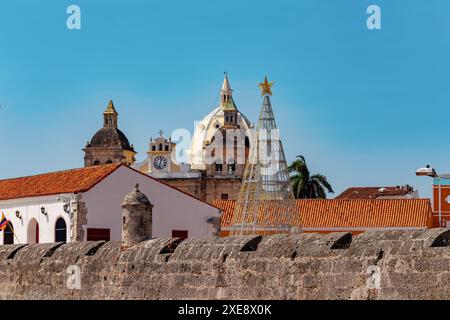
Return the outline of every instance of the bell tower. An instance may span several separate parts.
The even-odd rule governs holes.
[[[148,171],[154,176],[158,177],[162,174],[170,173],[171,172],[180,170],[179,166],[173,163],[172,162],[172,154],[175,150],[176,144],[171,141],[171,138],[167,139],[163,137],[163,131],[159,130],[159,136],[155,139],[151,138],[150,144],[150,148],[148,152],[148,156],[149,164]]]

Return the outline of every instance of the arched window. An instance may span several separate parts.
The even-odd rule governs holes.
[[[152,147],[152,151],[156,151],[156,146],[153,145]]]
[[[106,161],[106,164],[112,164],[113,163],[112,160],[110,160],[110,159]]]
[[[250,146],[249,138],[246,136],[245,139],[245,147],[249,148]]]
[[[94,163],[94,165],[99,165],[100,163],[100,161],[99,160],[95,160]]]
[[[67,232],[66,223],[64,219],[60,217],[56,222],[55,227],[55,242],[67,242]]]
[[[160,152],[161,151],[163,150],[163,145],[161,144],[160,143],[158,148]]]
[[[169,151],[169,145],[165,145],[165,151]]]
[[[8,224],[4,230],[4,239],[3,243],[6,245],[7,244],[14,244],[14,229],[13,225],[9,220]]]

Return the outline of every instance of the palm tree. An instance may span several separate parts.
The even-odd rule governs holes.
[[[326,199],[326,191],[330,193],[334,193],[332,187],[327,180],[326,176],[321,174],[317,174],[311,175],[308,168],[304,157],[299,154],[296,159],[288,168],[288,170],[291,174],[291,180],[293,187],[294,194],[295,198],[300,199]]]

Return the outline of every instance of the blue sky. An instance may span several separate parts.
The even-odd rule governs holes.
[[[421,1],[417,0],[348,0],[344,1],[328,0],[231,0],[153,1],[47,0],[43,1],[5,0],[0,3],[0,130],[3,155],[0,159],[0,178],[13,177],[83,166],[82,147],[102,125],[101,113],[111,97],[120,113],[119,124],[139,153],[138,160],[144,159],[150,136],[156,136],[160,128],[167,133],[179,127],[192,130],[194,121],[199,120],[218,104],[218,94],[224,71],[228,71],[237,107],[252,120],[256,120],[262,100],[257,85],[266,74],[274,81],[272,102],[288,160],[292,161],[298,153],[305,156],[312,171],[325,174],[338,193],[351,186],[410,184],[420,189],[421,195],[430,196],[431,180],[414,176],[415,169],[429,163],[442,173],[450,171],[448,140],[450,128],[446,121],[450,116],[450,43],[448,17],[450,6],[448,0]],[[82,30],[66,29],[66,7],[72,4],[80,5],[82,16]],[[382,14],[382,30],[367,30],[367,7],[371,4],[379,4]]]

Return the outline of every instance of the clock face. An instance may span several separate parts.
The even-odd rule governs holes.
[[[165,169],[167,165],[167,159],[165,157],[161,156],[158,156],[154,158],[153,164],[156,169],[161,170]]]

